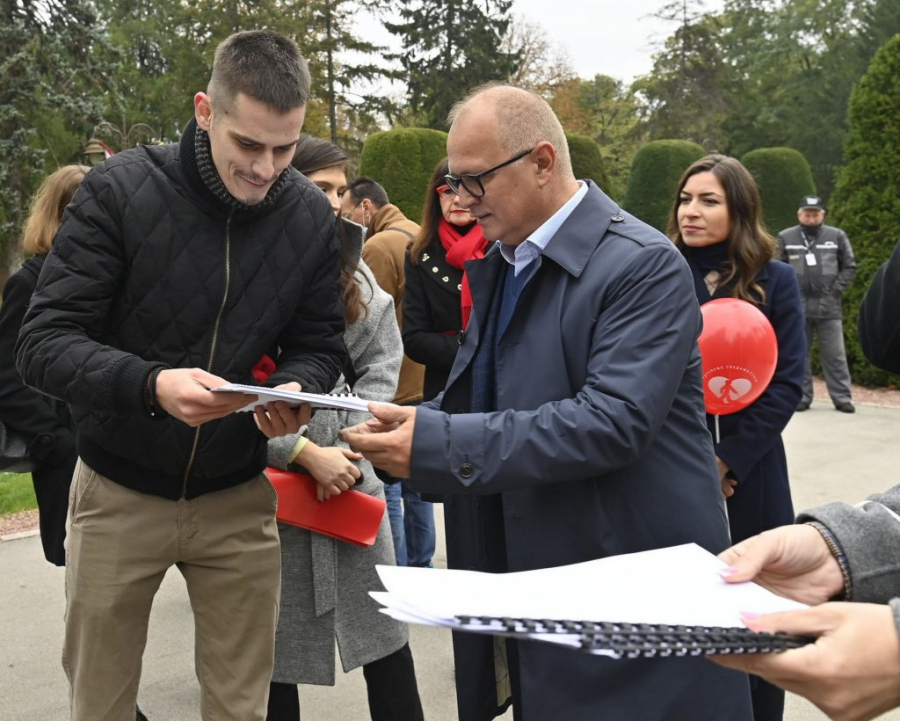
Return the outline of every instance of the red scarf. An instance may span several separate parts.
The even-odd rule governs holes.
[[[469,260],[482,259],[487,244],[480,226],[476,223],[464,234],[460,234],[459,227],[451,224],[445,219],[441,218],[438,228],[438,234],[446,253],[446,260],[453,267],[464,271],[461,287],[461,306],[462,330],[466,329],[471,315],[473,302],[464,263]]]

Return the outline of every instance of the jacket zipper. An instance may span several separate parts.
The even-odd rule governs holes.
[[[226,223],[225,234],[225,286],[223,296],[215,322],[206,371],[211,374],[215,356],[220,324],[229,297],[230,281],[230,228],[235,209],[231,209]],[[188,479],[196,456],[202,426],[197,426],[191,452],[187,466],[183,477],[182,498],[186,497]]]

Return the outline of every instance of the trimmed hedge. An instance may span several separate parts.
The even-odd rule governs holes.
[[[703,147],[690,141],[674,140],[656,140],[646,144],[639,149],[633,159],[623,207],[631,213],[664,233],[669,214],[675,201],[675,195],[680,177],[689,165],[707,154]]]
[[[798,224],[797,211],[801,198],[806,195],[816,195],[816,189],[809,163],[799,151],[788,147],[759,148],[746,154],[740,159],[746,168],[755,176],[762,201],[763,218],[769,232],[776,236],[780,231]]]
[[[399,207],[406,217],[420,223],[424,199],[430,177],[437,163],[446,156],[447,132],[424,128],[403,128],[378,132],[371,135],[365,141],[361,156],[359,173],[373,178],[384,187],[392,203]]]
[[[888,259],[900,236],[900,99],[900,34],[884,45],[873,58],[868,70],[852,92],[849,108],[849,129],[844,142],[845,165],[838,170],[836,186],[827,223],[840,227],[847,233],[857,259],[857,276],[844,297],[844,329],[851,374],[855,382],[871,386],[898,386],[898,378],[874,368],[865,360],[858,342],[857,318],[860,304],[877,268]]]
[[[600,146],[592,138],[567,132],[566,136],[575,177],[579,179],[592,179],[608,195],[615,198],[617,194],[611,184],[601,152]]]

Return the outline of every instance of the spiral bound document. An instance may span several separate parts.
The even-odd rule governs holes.
[[[232,392],[257,395],[258,399],[241,408],[238,412],[251,411],[258,406],[267,404],[274,401],[286,401],[292,408],[307,403],[314,407],[367,412],[370,401],[363,399],[352,393],[330,394],[319,394],[238,384],[229,384],[210,389],[213,392]]]
[[[542,636],[557,634],[569,643],[576,642],[579,650],[619,658],[659,658],[727,654],[749,654],[778,652],[816,642],[810,637],[784,634],[755,633],[745,628],[702,627],[600,622],[587,622],[457,616],[458,630],[496,633],[501,635],[533,637],[539,640],[551,640]]]
[[[583,563],[532,571],[498,574],[468,571],[377,566],[386,591],[370,593],[388,615],[405,622],[444,627],[457,631],[502,635],[558,644],[591,653],[616,658],[700,656],[713,654],[774,652],[806,644],[814,639],[776,634],[755,634],[741,624],[741,611],[765,613],[802,609],[807,606],[780,597],[753,583],[727,584],[718,573],[726,564],[693,543],[680,546],[609,557]]]

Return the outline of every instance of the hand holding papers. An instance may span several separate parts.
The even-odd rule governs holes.
[[[558,643],[604,655],[687,655],[774,650],[784,637],[755,636],[743,627],[741,612],[765,613],[806,608],[802,604],[778,597],[754,583],[726,584],[719,574],[726,564],[694,544],[612,557],[568,566],[508,574],[492,574],[464,571],[378,566],[378,571],[387,592],[371,594],[389,615],[402,621],[475,632],[524,635],[531,639]],[[657,626],[653,632],[646,625]]]
[[[290,407],[296,407],[302,404],[308,404],[315,407],[367,412],[369,401],[360,398],[353,393],[341,394],[319,394],[238,384],[232,383],[210,389],[214,392],[221,393],[239,393],[257,395],[257,399],[240,408],[239,412],[254,410],[258,406],[263,406],[274,401],[286,401]]]
[[[374,406],[373,417],[367,421],[345,429],[340,432],[340,438],[349,444],[352,450],[360,453],[376,467],[384,470],[396,478],[409,478],[410,474],[412,441],[416,422],[416,408],[384,404]]]

